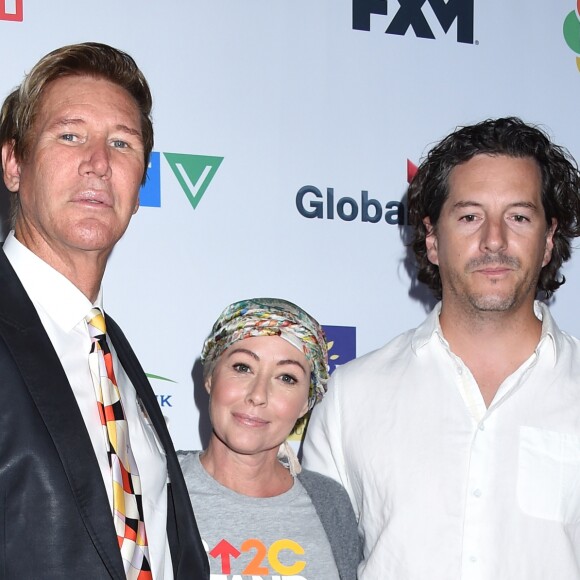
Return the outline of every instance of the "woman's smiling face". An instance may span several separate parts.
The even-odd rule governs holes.
[[[234,452],[245,455],[252,455],[277,450],[289,435],[297,420],[307,412],[311,373],[311,366],[305,355],[280,336],[259,336],[240,340],[223,352],[206,384],[210,399],[210,416],[213,428],[213,437]]]

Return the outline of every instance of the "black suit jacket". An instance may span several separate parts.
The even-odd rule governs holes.
[[[84,421],[62,366],[34,307],[4,253],[0,249],[0,579],[23,579],[64,580],[125,578],[105,487]],[[202,580],[209,577],[209,568],[178,461],[163,417],[151,387],[127,340],[111,318],[107,316],[107,329],[120,361],[136,390],[166,451],[168,471],[171,483],[168,487],[168,536],[176,579]]]

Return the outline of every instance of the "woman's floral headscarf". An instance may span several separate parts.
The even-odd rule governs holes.
[[[273,298],[256,298],[237,302],[227,307],[215,323],[211,333],[204,344],[201,357],[206,378],[211,374],[221,354],[234,343],[245,338],[261,336],[279,336],[304,353],[312,368],[308,405],[309,410],[322,399],[327,387],[328,375],[328,359],[327,346],[323,330],[318,322],[306,312],[294,304],[285,300]]]

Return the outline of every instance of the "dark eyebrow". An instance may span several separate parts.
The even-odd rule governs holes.
[[[295,365],[302,369],[303,373],[307,375],[309,374],[309,370],[305,369],[303,365],[298,361],[293,359],[287,359],[277,362],[278,366],[280,366],[288,364]]]
[[[518,207],[527,208],[536,211],[538,210],[538,206],[535,203],[531,202],[525,202],[521,201],[523,202],[516,202],[510,205],[509,207]]]
[[[483,207],[483,204],[473,201],[465,200],[467,201],[459,201],[454,204],[452,210],[458,209],[462,209],[470,207]],[[537,205],[532,202],[521,201],[519,202],[515,202],[508,205],[508,208],[515,208],[519,207],[526,208],[536,211],[538,210]]]
[[[468,201],[459,201],[454,204],[452,209],[462,209],[466,207],[482,207],[482,204],[478,202],[472,201],[466,200]]]
[[[257,354],[250,350],[242,347],[241,346],[236,348],[235,348],[228,353],[228,358],[232,356],[237,353],[243,353],[247,354],[256,360],[259,361],[260,359]]]

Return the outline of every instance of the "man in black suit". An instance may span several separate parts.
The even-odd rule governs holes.
[[[0,578],[45,579],[201,579],[210,577],[207,560],[169,434],[152,390],[123,333],[108,315],[104,350],[111,350],[113,370],[121,401],[123,425],[128,426],[129,444],[142,492],[132,496],[139,510],[141,548],[147,553],[138,567],[127,559],[117,519],[113,515],[114,496],[110,452],[114,442],[98,406],[99,379],[93,382],[88,354],[94,346],[87,320],[92,308],[102,308],[101,284],[108,256],[138,208],[139,185],[144,181],[153,142],[151,95],[146,81],[130,55],[97,42],[63,47],[43,57],[4,103],[0,116],[0,138],[4,184],[12,194],[12,228],[0,252]]]

